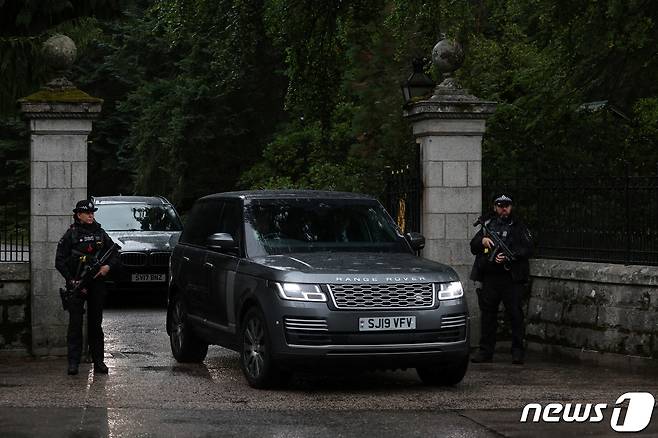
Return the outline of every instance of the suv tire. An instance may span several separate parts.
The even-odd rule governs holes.
[[[469,359],[467,355],[466,357],[458,362],[458,363],[446,366],[440,364],[418,367],[416,369],[418,376],[425,385],[436,386],[452,386],[461,382],[465,375],[468,367]]]
[[[289,376],[289,374],[279,369],[272,357],[272,345],[270,336],[265,318],[261,310],[256,307],[252,307],[246,313],[242,321],[240,332],[240,364],[243,372],[250,386],[254,388],[263,389],[274,387],[284,382]]]
[[[184,302],[181,296],[177,295],[172,302],[170,312],[171,312],[170,343],[173,356],[178,362],[187,363],[185,362],[200,363],[205,359],[208,349],[208,344],[198,337],[193,331],[187,319],[187,313]]]

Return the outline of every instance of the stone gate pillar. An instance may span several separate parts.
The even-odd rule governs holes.
[[[100,113],[102,100],[91,96],[79,90],[63,77],[58,77],[34,94],[19,100],[21,112],[28,123],[30,135],[30,235],[31,315],[32,355],[58,355],[66,353],[66,339],[67,315],[62,309],[58,290],[65,282],[54,266],[57,243],[72,221],[72,210],[76,201],[87,198],[87,137],[92,128],[92,120]],[[62,74],[74,62],[76,49],[72,41],[61,34],[48,40],[44,47],[46,59]]]
[[[460,87],[450,73],[458,68],[463,61],[463,53],[458,45],[443,38],[433,49],[433,62],[445,76],[444,81],[436,87],[434,94],[431,98],[410,104],[405,108],[404,115],[412,125],[414,135],[420,146],[423,191],[421,211],[421,230],[426,238],[426,246],[422,253],[424,257],[449,265],[456,270],[465,288],[465,292],[471,313],[472,342],[477,343],[479,339],[479,311],[473,283],[468,279],[474,258],[470,252],[469,242],[476,231],[472,224],[482,212],[482,141],[487,117],[492,114],[496,103],[479,100]]]

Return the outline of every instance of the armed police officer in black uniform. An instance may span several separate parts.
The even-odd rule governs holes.
[[[476,257],[471,275],[472,280],[482,282],[482,287],[478,292],[478,301],[481,313],[481,334],[479,351],[471,360],[476,363],[492,361],[496,340],[498,308],[502,299],[506,313],[511,321],[512,335],[512,363],[521,365],[524,360],[524,326],[522,306],[522,295],[529,276],[529,258],[532,254],[532,237],[525,225],[512,215],[512,199],[505,194],[494,197],[494,208],[495,216],[482,222],[483,226],[470,242],[471,251]],[[495,236],[488,235],[487,231],[497,234]],[[509,251],[506,255],[503,247]],[[503,244],[496,245],[497,240]]]
[[[82,352],[84,302],[87,301],[88,342],[94,365],[94,372],[108,374],[108,368],[104,362],[104,335],[101,327],[103,307],[106,291],[104,279],[110,271],[117,269],[120,262],[113,241],[95,220],[94,213],[97,209],[90,200],[82,200],[77,203],[74,210],[73,223],[58,243],[56,257],[56,268],[66,280],[68,290],[73,292],[66,298],[66,307],[69,312],[69,323],[67,336],[68,348],[68,375],[77,375]],[[112,251],[106,261],[93,276],[80,285],[81,274],[88,267],[102,257],[108,250]]]

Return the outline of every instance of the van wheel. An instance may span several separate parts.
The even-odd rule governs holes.
[[[206,357],[208,349],[208,344],[198,337],[193,331],[187,319],[187,312],[182,298],[178,294],[170,304],[170,344],[173,356],[179,362],[186,363],[184,362],[198,363],[202,362]]]
[[[253,307],[246,313],[241,325],[241,337],[240,364],[244,374],[250,386],[259,389],[263,389],[270,388],[284,382],[290,375],[279,369],[272,357],[272,344],[268,328],[263,314],[260,309]]]
[[[460,360],[458,363],[450,365],[440,365],[440,364],[418,367],[416,369],[418,376],[425,385],[436,386],[451,386],[460,383],[463,379],[466,373],[468,366],[468,355],[465,358]]]

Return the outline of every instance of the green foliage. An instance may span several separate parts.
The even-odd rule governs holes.
[[[624,146],[626,155],[629,161],[635,165],[636,173],[643,174],[653,173],[658,175],[658,98],[654,97],[650,98],[638,99],[633,108],[633,128],[630,134],[625,140]]]
[[[33,92],[48,79],[50,73],[41,58],[41,45],[52,35],[62,33],[72,38],[76,43],[79,53],[83,51],[91,41],[98,37],[97,17],[114,17],[119,11],[119,0],[86,0],[74,1],[66,0],[30,1],[7,0],[0,2],[0,79],[0,115],[12,116],[16,109],[15,103],[17,99]]]
[[[377,194],[382,188],[382,174],[385,166],[400,159],[405,160],[403,146],[410,142],[410,133],[401,116],[402,102],[399,91],[399,79],[407,72],[406,63],[396,59],[396,45],[393,38],[394,26],[388,25],[385,4],[380,1],[326,2],[319,8],[317,2],[276,0],[271,2],[268,11],[269,30],[286,54],[286,71],[289,81],[286,102],[288,112],[296,121],[287,124],[264,150],[263,160],[244,175],[242,185],[249,187],[298,187],[372,192]]]
[[[117,0],[90,0],[72,1],[68,0],[28,1],[6,0],[0,2],[0,151],[0,162],[4,166],[0,175],[0,184],[4,189],[0,194],[0,205],[12,202],[18,202],[18,213],[24,218],[29,207],[28,191],[29,187],[29,153],[26,129],[17,112],[17,99],[30,95],[34,98],[56,99],[62,101],[76,101],[89,98],[83,93],[64,93],[56,96],[44,91],[34,92],[49,79],[51,74],[41,61],[41,46],[47,38],[57,33],[65,33],[76,42],[79,52],[84,51],[90,42],[98,36],[96,17],[113,17],[118,11]]]
[[[620,1],[616,0],[576,2],[540,0],[525,3],[509,0],[501,2],[484,2],[487,20],[467,35],[467,63],[458,75],[477,96],[500,102],[496,113],[488,122],[488,130],[484,145],[484,177],[497,177],[514,173],[519,176],[555,174],[568,172],[605,173],[619,173],[628,161],[632,167],[646,171],[645,161],[656,161],[658,156],[648,141],[641,141],[636,131],[641,128],[640,113],[632,110],[640,96],[656,96],[657,85],[654,79],[657,71],[655,48],[658,40],[657,11],[646,1]],[[605,105],[594,111],[583,110],[583,103],[605,100]]]
[[[465,46],[466,62],[456,76],[475,96],[499,103],[495,114],[488,120],[484,146],[484,177],[555,175],[566,172],[621,173],[627,161],[637,173],[654,172],[658,161],[658,83],[655,79],[658,71],[658,11],[649,0],[589,0],[578,2],[547,0],[437,0],[420,2],[409,0],[151,0],[76,2],[57,0],[40,9],[31,2],[14,3],[0,21],[6,25],[0,33],[0,74],[15,79],[0,83],[0,110],[11,116],[15,99],[32,93],[48,76],[38,62],[38,47],[49,34],[64,30],[78,42],[80,58],[70,76],[83,91],[104,100],[103,111],[90,138],[89,192],[96,195],[123,193],[165,194],[184,209],[199,195],[238,188],[311,188],[359,191],[380,194],[384,168],[401,168],[413,158],[413,137],[403,115],[399,83],[409,75],[413,57],[428,57],[440,34],[458,39]],[[10,134],[0,142],[0,152],[11,149],[20,136]]]
[[[402,120],[396,82],[408,74],[410,57],[427,56],[442,32],[464,43],[467,54],[465,66],[457,73],[461,81],[477,96],[498,102],[498,109],[489,122],[484,145],[485,177],[520,176],[573,172],[612,173],[623,171],[625,161],[646,171],[647,163],[656,162],[655,135],[647,135],[640,111],[631,111],[639,96],[656,95],[656,13],[645,0],[628,2],[617,0],[578,2],[535,0],[531,2],[505,1],[358,1],[327,4],[332,14],[303,1],[271,1],[270,30],[286,53],[286,73],[290,80],[287,97],[288,112],[296,117],[303,116],[305,124],[289,124],[264,151],[263,161],[246,173],[241,182],[250,187],[296,186],[331,189],[340,185],[377,194],[380,174],[386,166],[401,167],[413,157],[407,124]],[[604,100],[608,103],[594,112],[583,109],[583,103]],[[313,169],[326,169],[338,177],[329,180]],[[317,135],[307,136],[309,126],[316,126]],[[632,119],[623,118],[626,111]]]
[[[17,198],[26,196],[29,185],[29,173],[28,150],[22,145],[27,142],[23,123],[17,118],[5,118],[0,120],[0,167],[0,185],[4,189],[0,194],[0,205],[10,201],[15,202]]]
[[[37,35],[49,31],[53,28],[64,23],[70,22],[82,17],[114,17],[119,10],[123,2],[119,0],[50,0],[46,1],[28,0],[3,0],[0,4],[1,11],[0,18],[0,35],[10,37]]]
[[[98,126],[94,141],[97,147],[114,147],[114,159],[106,157],[117,172],[130,172],[126,180],[128,192],[164,194],[185,208],[198,197],[209,193],[233,189],[241,173],[253,164],[281,117],[285,82],[276,69],[281,63],[281,55],[265,37],[262,19],[262,2],[257,0],[216,2],[167,0],[128,15],[125,21],[107,30],[106,42],[97,47],[101,61],[86,66],[96,71],[86,85],[97,85],[100,93],[106,94],[108,85],[102,78],[111,78],[110,88],[117,92],[104,106],[113,123]],[[105,184],[94,187],[94,194],[104,194],[117,189],[116,184]],[[109,166],[104,162],[90,167],[101,172]]]

